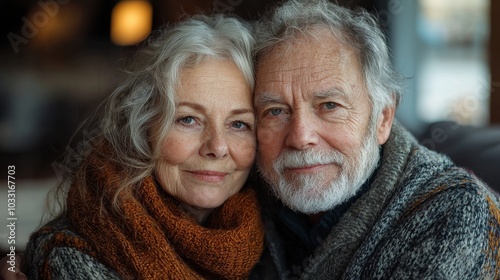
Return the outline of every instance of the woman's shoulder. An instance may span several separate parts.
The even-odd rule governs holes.
[[[75,232],[67,219],[63,218],[59,218],[45,225],[32,235],[26,249],[25,260],[26,258],[26,270],[28,279],[69,279],[96,279],[119,279],[118,275],[99,261],[90,243],[83,239]]]
[[[28,246],[28,247],[34,243],[40,243],[40,242],[44,243],[52,241],[55,241],[54,237],[59,236],[65,236],[70,237],[79,238],[78,234],[73,230],[71,224],[65,216],[60,216],[50,221],[41,227],[35,232],[30,236],[30,240]]]
[[[38,254],[47,255],[53,248],[68,247],[73,247],[85,251],[90,251],[90,245],[77,234],[73,229],[69,221],[65,217],[61,216],[49,222],[43,226],[37,231],[32,234],[26,249],[27,255]]]

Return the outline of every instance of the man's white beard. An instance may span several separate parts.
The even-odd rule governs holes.
[[[366,144],[350,158],[335,150],[284,150],[273,164],[273,170],[265,170],[260,162],[258,165],[260,172],[270,185],[273,192],[285,205],[294,210],[307,214],[312,214],[327,211],[344,202],[355,195],[364,183],[376,169],[380,157],[379,152],[379,146],[374,131],[367,134],[364,140]],[[339,174],[331,181],[325,185],[325,175],[332,175],[322,173],[307,175],[296,175],[292,178],[285,178],[284,171],[288,168],[310,166],[319,164],[334,164],[338,166],[339,170]]]

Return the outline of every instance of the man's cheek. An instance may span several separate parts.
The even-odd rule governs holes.
[[[269,145],[270,147],[273,143],[274,141],[276,144],[278,134],[275,132],[269,129],[260,129],[262,130],[258,130],[257,134],[258,142],[259,147],[261,147],[266,150],[267,150]]]

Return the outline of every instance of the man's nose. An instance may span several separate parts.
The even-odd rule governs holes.
[[[286,145],[291,148],[298,149],[300,150],[309,148],[318,144],[319,139],[319,135],[317,133],[315,124],[314,120],[314,116],[310,116],[309,112],[301,112],[299,113],[292,114],[288,124],[288,131],[286,139]]]

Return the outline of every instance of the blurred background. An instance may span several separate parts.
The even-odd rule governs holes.
[[[58,182],[58,171],[63,161],[61,155],[67,148],[68,142],[81,121],[103,101],[124,78],[120,69],[123,59],[130,55],[151,32],[164,24],[175,22],[187,15],[212,12],[235,14],[245,19],[253,20],[279,1],[249,0],[120,0],[0,0],[0,144],[1,162],[6,174],[8,165],[15,165],[18,225],[17,229],[18,249],[22,249],[29,235],[38,224],[44,205],[46,191]],[[492,0],[346,0],[337,3],[353,8],[362,6],[376,15],[387,35],[394,65],[405,78],[405,96],[397,112],[398,119],[416,135],[421,134],[431,122],[450,120],[463,124],[484,127],[500,123],[500,100],[499,96],[500,84],[498,33],[499,21],[489,16],[499,12],[499,5]],[[7,175],[3,175],[0,191],[0,220],[7,221]],[[6,250],[7,231],[4,226],[0,226],[0,250]]]

